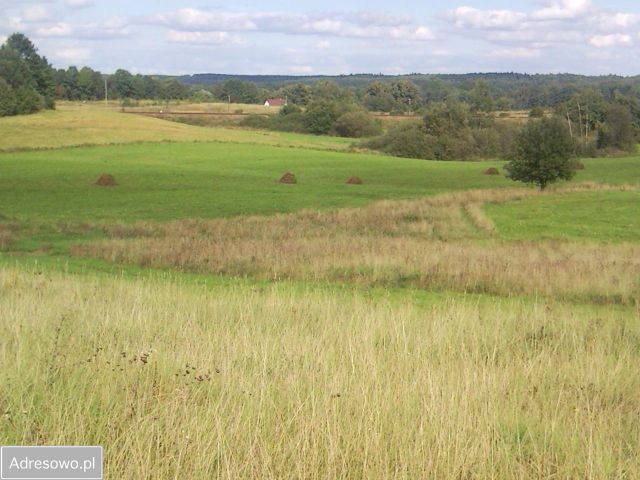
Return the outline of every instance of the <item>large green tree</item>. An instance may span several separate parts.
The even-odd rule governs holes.
[[[542,190],[558,180],[570,180],[575,174],[575,163],[572,159],[574,149],[574,145],[565,122],[556,117],[529,121],[518,134],[515,142],[511,160],[506,166],[507,176],[513,180],[537,185]]]
[[[55,91],[54,70],[48,62],[46,58],[38,55],[37,50],[31,41],[24,35],[20,33],[14,33],[9,37],[1,48],[13,51],[26,68],[29,78],[20,79],[22,85],[29,84],[43,99],[45,108],[54,108],[55,104]],[[0,75],[6,78],[1,70]],[[12,85],[15,89],[18,85]]]
[[[36,49],[29,39],[21,34],[17,33],[10,36],[0,48],[0,76],[6,84],[3,88],[3,98],[4,106],[0,115],[7,115],[32,113],[44,108],[53,108],[55,104],[55,92],[54,71],[45,58],[38,55]],[[11,89],[6,88],[7,84]]]

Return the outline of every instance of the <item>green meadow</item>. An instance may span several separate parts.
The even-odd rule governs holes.
[[[152,220],[164,221],[179,218],[212,218],[251,214],[262,215],[295,211],[307,208],[328,209],[364,205],[374,200],[391,199],[408,199],[460,190],[514,187],[513,183],[501,176],[487,176],[482,173],[491,166],[502,168],[501,162],[439,162],[393,158],[380,155],[348,153],[248,144],[206,143],[145,143],[119,146],[73,148],[1,154],[0,159],[0,213],[6,217],[24,220],[117,221]],[[593,181],[615,185],[640,183],[639,158],[585,160],[588,169],[578,173],[575,182]],[[93,184],[103,172],[113,175],[119,185],[112,188],[100,188]],[[277,182],[283,174],[290,171],[297,176],[298,185],[282,185]],[[364,185],[346,185],[347,178],[355,175],[362,178]]]
[[[492,166],[504,171],[504,162],[440,162],[397,158],[356,151],[343,139],[243,130],[195,127],[92,107],[70,106],[59,111],[0,120],[0,366],[0,444],[92,444],[105,446],[105,478],[481,478],[637,478],[640,471],[640,379],[640,157],[584,159],[575,179],[542,192],[483,172]],[[94,183],[102,173],[113,175],[118,185],[104,188]],[[295,173],[298,183],[290,186],[277,182],[285,172]],[[363,185],[346,185],[350,176],[361,177]]]

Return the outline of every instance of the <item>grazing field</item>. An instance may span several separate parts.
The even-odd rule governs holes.
[[[640,355],[640,158],[586,159],[575,180],[541,192],[483,172],[492,166],[504,171],[502,162],[436,162],[348,152],[348,143],[339,139],[249,131],[200,128],[93,108],[69,106],[63,111],[0,120],[0,222],[0,377],[0,444],[104,444],[106,478],[408,478],[637,478],[640,471],[640,377],[636,374]],[[299,183],[287,186],[277,181],[286,172],[294,173]],[[346,185],[351,176],[361,177],[363,185]]]
[[[0,154],[0,213],[6,217],[30,220],[102,221],[165,220],[180,218],[210,218],[248,214],[265,214],[290,212],[306,208],[334,208],[363,205],[379,199],[406,199],[457,190],[486,189],[515,185],[502,176],[487,176],[482,174],[490,166],[501,166],[501,162],[434,162],[370,155],[274,147],[265,145],[210,143],[190,143],[160,144],[156,143]],[[640,184],[639,158],[631,158],[585,160],[587,169],[578,173],[576,182],[595,181],[611,184]],[[93,184],[102,173],[112,174],[120,185],[111,189],[98,188]],[[277,181],[287,170],[295,173],[300,183],[293,186],[278,185]],[[364,185],[345,185],[351,175],[362,177]],[[239,132],[251,139],[253,133]]]

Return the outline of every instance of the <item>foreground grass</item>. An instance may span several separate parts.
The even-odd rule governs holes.
[[[640,354],[640,324],[637,311],[538,303],[452,300],[422,306],[354,293],[289,289],[283,285],[207,289],[168,281],[83,278],[7,269],[0,270],[0,320],[4,334],[0,346],[4,387],[0,395],[0,442],[8,444],[104,444],[106,477],[111,478],[564,478],[632,478],[638,471],[640,381],[635,373]]]
[[[278,132],[236,130],[221,128],[205,128],[157,119],[134,114],[126,114],[111,110],[87,106],[13,117],[0,118],[0,151],[8,151],[58,148],[76,146],[123,144],[146,142],[211,142],[238,143],[335,150],[347,150],[353,140],[347,139]]]

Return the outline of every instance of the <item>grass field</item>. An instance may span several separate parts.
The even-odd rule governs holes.
[[[54,111],[47,111],[27,116],[6,117],[0,118],[0,151],[9,151],[58,148],[75,146],[124,144],[144,142],[216,142],[271,145],[331,150],[345,150],[353,143],[351,139],[315,136],[281,132],[249,131],[220,128],[204,128],[132,114],[124,114],[107,109],[102,109],[89,106],[85,108],[64,108]]]
[[[248,214],[266,214],[295,211],[304,208],[334,208],[363,205],[373,200],[414,198],[446,191],[514,186],[503,177],[484,176],[483,171],[490,166],[501,166],[500,162],[430,162],[381,156],[272,147],[263,145],[212,143],[144,144],[13,153],[0,155],[0,215],[22,219],[58,219],[80,221],[121,220],[165,220],[177,218],[209,218]],[[587,169],[577,175],[576,181],[598,181],[611,184],[640,184],[639,158],[585,160]],[[93,185],[101,173],[113,174],[120,185],[112,189],[102,189]],[[298,185],[280,185],[276,182],[287,170],[296,173]],[[346,180],[353,175],[361,177],[365,183],[360,186],[346,185]],[[252,137],[253,133],[234,132]]]
[[[338,139],[195,127],[111,111],[69,105],[64,111],[0,120],[0,150],[0,162],[0,378],[0,444],[99,444],[105,447],[105,478],[325,478],[634,479],[640,473],[640,378],[636,373],[640,355],[640,158],[588,159],[575,181],[540,192],[482,172],[492,165],[503,169],[501,162],[428,162],[349,152],[347,143]],[[106,188],[93,185],[101,173],[113,174],[120,185]],[[276,181],[286,170],[297,174],[298,185],[282,185]],[[362,177],[364,185],[345,185],[351,175]]]
[[[510,203],[488,206],[486,210],[495,223],[502,236],[509,239],[553,238],[594,239],[606,241],[629,241],[636,242],[640,241],[640,191],[628,191],[626,192],[611,192],[579,193],[559,199],[552,197],[538,197]]]

